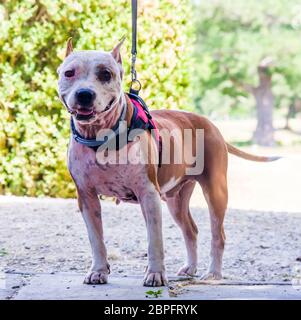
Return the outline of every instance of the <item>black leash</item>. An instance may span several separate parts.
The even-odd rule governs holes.
[[[129,93],[129,97],[137,101],[141,105],[149,120],[152,121],[152,117],[144,100],[139,96],[139,92],[142,86],[140,82],[137,78],[137,73],[135,67],[136,60],[137,54],[137,12],[138,0],[131,0],[132,8],[132,47],[131,52],[132,56],[131,67],[131,83]],[[157,141],[159,154],[159,161],[158,166],[161,167],[162,155],[162,139],[159,135],[159,141]],[[151,126],[154,130],[153,121]]]
[[[136,60],[137,54],[137,10],[138,2],[137,0],[133,0],[131,1],[132,5],[132,48],[131,52],[132,56],[131,69],[131,78],[130,93],[138,96],[141,88],[141,84],[139,80],[137,78],[137,73],[135,67]]]

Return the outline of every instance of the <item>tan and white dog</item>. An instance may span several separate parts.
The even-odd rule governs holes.
[[[227,184],[227,170],[228,152],[249,160],[258,161],[272,161],[276,158],[262,157],[248,154],[226,143],[219,131],[208,119],[192,113],[168,110],[151,111],[158,130],[164,129],[168,131],[178,130],[179,134],[170,140],[169,149],[173,152],[183,136],[184,129],[192,131],[192,140],[190,145],[185,144],[181,151],[184,155],[192,147],[194,156],[203,158],[203,171],[195,174],[187,174],[187,164],[173,161],[158,166],[157,162],[118,164],[100,164],[93,149],[77,142],[71,134],[68,155],[68,167],[77,189],[79,206],[86,224],[92,251],[92,266],[86,277],[84,282],[88,284],[99,284],[106,283],[110,272],[103,235],[103,228],[99,195],[112,196],[124,201],[139,203],[146,223],[148,243],[148,265],[144,279],[144,286],[160,286],[168,283],[165,271],[161,216],[161,198],[166,202],[170,212],[183,234],[187,250],[187,261],[178,272],[179,275],[194,275],[197,270],[197,238],[198,230],[189,210],[189,200],[196,184],[200,184],[209,207],[212,237],[211,248],[211,261],[208,271],[203,275],[203,279],[220,279],[225,239],[223,224],[228,199]],[[125,120],[129,125],[133,112],[133,106],[129,98],[122,90],[123,71],[120,51],[121,41],[111,52],[93,51],[83,51],[73,52],[71,39],[67,43],[66,57],[59,69],[59,96],[71,115],[75,127],[82,137],[94,140],[100,130],[112,128],[120,118],[124,105],[127,106]],[[197,129],[204,130],[203,149],[200,155],[196,154],[196,133]],[[144,136],[154,156],[158,147],[149,130],[144,130]],[[127,152],[138,143],[133,141],[121,148]]]

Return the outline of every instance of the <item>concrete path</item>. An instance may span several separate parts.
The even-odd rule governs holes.
[[[31,300],[52,300],[56,299],[63,300],[67,299],[76,300],[133,300],[166,299],[184,300],[189,299],[193,300],[246,299],[269,299],[273,300],[282,299],[301,299],[301,284],[298,286],[292,286],[290,282],[268,283],[243,283],[227,281],[220,282],[218,285],[209,284],[197,279],[192,280],[176,278],[177,277],[170,278],[169,288],[146,288],[141,285],[141,277],[122,277],[110,276],[110,283],[106,285],[90,286],[82,284],[83,275],[79,274],[61,273],[56,274],[5,274],[5,279],[1,278],[0,295],[0,299]],[[162,290],[160,297],[156,298],[145,293],[149,290],[156,291],[160,289]]]
[[[22,300],[142,300],[152,298],[147,296],[146,291],[151,290],[156,291],[161,289],[160,299],[169,299],[169,295],[168,288],[147,288],[142,286],[142,277],[110,277],[109,283],[105,285],[84,285],[83,283],[84,275],[78,274],[58,273],[60,274],[45,274],[29,275],[26,280],[20,278],[19,290],[14,292],[12,296],[9,286],[2,293],[0,288],[0,296],[3,300],[3,296],[8,295],[5,299]],[[8,280],[11,276],[15,277],[15,275],[8,275]]]
[[[273,282],[269,283],[259,282],[245,282],[223,281],[216,285],[204,282],[205,281],[191,281],[186,283],[185,281],[177,281],[175,286],[169,289],[170,298],[175,297],[182,300],[196,300],[194,299],[202,300],[301,300],[301,282],[298,286],[294,286],[289,282]]]
[[[24,283],[23,278],[23,276],[19,274],[10,274],[0,273],[0,300],[10,299],[15,295],[16,295],[18,291],[22,288]]]

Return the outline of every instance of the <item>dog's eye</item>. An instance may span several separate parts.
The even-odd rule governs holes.
[[[65,71],[64,76],[65,74],[65,77],[69,78],[74,76],[75,72],[75,70],[73,69],[71,70],[69,70]]]
[[[107,70],[101,70],[97,73],[99,74],[97,75],[99,80],[102,82],[107,82],[111,80],[111,72]]]

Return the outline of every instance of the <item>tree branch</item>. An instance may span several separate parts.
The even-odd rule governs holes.
[[[248,83],[246,83],[242,81],[237,80],[237,79],[230,75],[229,68],[226,66],[225,65],[226,73],[230,81],[236,86],[241,88],[249,93],[254,94],[254,92],[256,89],[257,88]]]
[[[253,94],[256,88],[250,84],[244,82],[238,81],[238,80],[234,78],[230,78],[230,79],[235,86],[236,84],[236,86],[241,88],[247,92]]]

